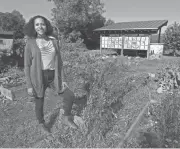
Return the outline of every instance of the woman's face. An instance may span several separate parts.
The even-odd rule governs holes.
[[[34,21],[34,25],[35,31],[36,31],[38,35],[43,36],[41,35],[45,35],[46,31],[47,27],[46,29],[46,23],[45,25],[44,19],[40,18],[36,18]]]

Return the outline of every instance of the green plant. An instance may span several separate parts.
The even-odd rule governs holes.
[[[124,106],[124,102],[123,98],[130,92],[137,89],[135,88],[140,85],[144,86],[147,76],[143,74],[134,77],[131,73],[130,68],[122,64],[116,59],[109,61],[101,60],[99,53],[95,54],[76,52],[71,52],[63,56],[68,62],[65,66],[65,75],[71,88],[77,96],[82,96],[87,93],[87,102],[86,106],[81,110],[83,111],[78,111],[78,115],[82,117],[86,123],[87,128],[85,132],[84,137],[81,141],[84,143],[80,146],[87,147],[111,147],[115,145],[110,141],[114,141],[113,138],[111,140],[108,140],[108,135],[112,132],[114,127],[117,122],[118,113]],[[133,123],[130,119],[128,123]],[[132,81],[135,80],[135,83]]]
[[[165,49],[169,50],[173,50],[174,57],[175,55],[179,55],[178,52],[180,49],[180,24],[176,22],[175,23],[169,26],[168,27],[165,31],[164,35],[164,39]]]
[[[14,39],[13,48],[13,54],[17,56],[22,57],[24,56],[24,50],[25,46],[26,42],[25,44],[25,39]]]
[[[170,95],[168,94],[162,101],[160,105],[156,106],[154,116],[155,116],[155,120],[158,122],[157,125],[156,132],[159,134],[162,141],[162,147],[179,147],[180,145],[180,144],[176,143],[174,143],[175,141],[178,142],[180,141],[179,139],[180,127],[179,117],[180,109],[179,95],[177,94]]]
[[[179,86],[179,70],[180,72],[179,62],[173,62],[169,63],[161,69],[158,73],[158,79],[156,80],[160,80],[156,83],[159,83],[164,86],[166,90],[164,95],[159,98],[161,99],[155,99],[160,102],[153,104],[150,108],[150,118],[152,122],[157,122],[152,126],[153,132],[159,139],[159,146],[162,147],[172,147],[172,148],[180,146],[180,139],[179,135],[180,131],[180,124],[179,119],[180,115]],[[155,97],[158,98],[158,96]],[[171,94],[168,93],[170,92]]]

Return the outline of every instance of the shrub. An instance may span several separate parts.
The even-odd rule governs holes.
[[[156,105],[155,117],[156,117],[155,119],[158,123],[156,130],[161,139],[161,147],[172,147],[172,148],[176,147],[180,147],[180,144],[178,143],[180,139],[179,137],[180,129],[180,123],[179,119],[180,115],[179,116],[180,110],[180,106],[179,95],[176,93],[172,94],[174,95],[165,95],[167,96],[163,99],[161,104],[157,106]]]
[[[77,136],[81,137],[81,135],[77,133],[77,135],[72,137],[73,141],[73,146],[78,147],[114,147],[113,138],[109,139],[107,138],[113,130],[115,125],[117,122],[117,115],[120,110],[123,106],[124,98],[130,91],[134,89],[145,80],[146,76],[143,75],[138,77],[133,75],[129,72],[129,68],[116,59],[108,60],[110,61],[101,59],[99,53],[95,53],[83,52],[85,53],[77,52],[70,52],[62,58],[67,59],[67,63],[65,63],[65,77],[68,81],[68,84],[75,94],[77,98],[80,97],[84,97],[87,99],[87,103],[83,109],[75,108],[78,110],[72,111],[79,115],[83,118],[86,123],[87,128],[85,132],[80,144],[78,142]],[[131,81],[135,79],[136,85]],[[131,119],[130,119],[128,124],[131,124]]]
[[[14,39],[13,48],[13,54],[18,56],[23,57],[24,55],[24,50],[25,46],[26,42],[25,44],[25,39]]]
[[[79,38],[78,38],[76,42],[74,42],[74,43],[67,39],[61,39],[60,41],[60,45],[62,48],[62,52],[73,52],[78,51],[82,52],[87,50],[85,45],[83,44],[83,40]]]
[[[180,24],[175,22],[175,23],[169,26],[168,27],[165,31],[164,35],[164,39],[165,49],[168,50],[173,50],[173,54],[175,55],[179,52],[177,51],[180,51]]]
[[[172,62],[174,63],[169,63],[168,65],[161,69],[159,76],[159,83],[162,83],[164,86],[164,88],[168,88],[165,94],[160,96],[160,99],[157,100],[161,101],[157,104],[152,105],[150,109],[151,113],[151,120],[155,122],[158,122],[153,127],[157,136],[159,136],[159,146],[162,147],[170,147],[168,148],[180,147],[180,139],[179,135],[180,131],[180,123],[179,119],[180,115],[180,104],[178,90],[179,92],[179,82],[178,84],[179,78],[179,62]]]

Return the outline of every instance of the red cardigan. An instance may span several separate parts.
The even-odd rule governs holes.
[[[43,81],[42,70],[41,53],[39,47],[37,46],[36,39],[32,38],[28,39],[25,47],[24,58],[24,69],[26,78],[27,88],[33,88],[36,97],[44,97],[44,88]],[[55,86],[54,91],[57,93],[55,94],[61,93],[62,87],[62,70],[63,64],[61,56],[60,49],[58,45],[58,43],[56,39],[52,37],[48,37],[53,41],[53,44],[56,50],[55,61],[55,69],[54,86]]]

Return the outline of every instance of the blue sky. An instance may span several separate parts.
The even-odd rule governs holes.
[[[105,11],[104,16],[113,20],[116,22],[138,21],[149,20],[158,20],[167,19],[168,21],[168,25],[173,24],[176,20],[176,22],[180,23],[180,0],[102,0],[102,1],[105,5]],[[42,15],[50,19],[51,17],[51,10],[53,7],[53,3],[49,2],[47,1],[49,0],[1,0],[0,11],[3,12],[11,12],[15,9],[19,11],[24,17],[27,21],[31,17],[38,14]],[[163,30],[166,28],[164,26]]]

